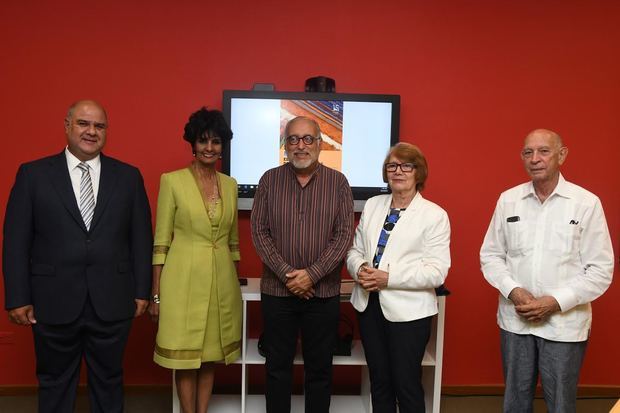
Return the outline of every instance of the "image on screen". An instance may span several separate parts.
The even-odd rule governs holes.
[[[319,158],[320,162],[329,167],[337,170],[342,171],[342,136],[343,114],[343,102],[335,100],[324,101],[302,100],[289,100],[281,99],[280,126],[280,165],[288,161],[286,158],[284,129],[287,123],[292,119],[299,116],[303,116],[314,120],[319,124],[321,131],[321,150]]]
[[[382,164],[389,147],[397,141],[398,99],[363,99],[358,96],[394,96],[390,95],[345,95],[333,94],[324,98],[323,93],[318,100],[314,94],[297,94],[289,98],[286,91],[277,94],[261,93],[258,97],[250,92],[224,91],[224,113],[229,120],[233,136],[224,164],[224,170],[237,180],[240,200],[253,197],[260,178],[264,172],[287,162],[284,150],[284,129],[287,122],[297,116],[306,116],[317,121],[321,129],[321,151],[318,159],[324,165],[340,171],[346,176],[351,186],[356,200],[364,200],[371,196],[389,191],[382,177]],[[240,209],[246,209],[240,201]],[[244,96],[230,96],[236,93]]]

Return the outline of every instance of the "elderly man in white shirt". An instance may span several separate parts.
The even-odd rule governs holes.
[[[482,270],[487,281],[499,291],[498,323],[500,328],[502,357],[505,382],[504,412],[532,412],[534,394],[539,371],[548,412],[575,412],[577,384],[590,330],[592,315],[590,303],[603,294],[611,284],[614,262],[612,245],[601,203],[597,196],[578,186],[566,181],[560,173],[560,167],[566,159],[568,151],[557,133],[543,129],[536,129],[527,136],[521,158],[532,181],[507,190],[500,196],[480,252]]]

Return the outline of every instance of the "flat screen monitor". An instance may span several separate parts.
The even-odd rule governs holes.
[[[382,177],[382,165],[389,148],[399,140],[399,125],[400,95],[323,93],[246,91],[225,90],[223,94],[223,112],[233,131],[233,140],[223,155],[223,171],[237,180],[239,193],[239,210],[251,210],[254,195],[261,177],[265,171],[287,162],[283,142],[284,127],[289,120],[297,116],[305,116],[316,120],[320,124],[322,137],[319,161],[325,165],[341,171],[347,178],[352,189],[356,211],[361,211],[365,200],[373,196],[390,192]]]

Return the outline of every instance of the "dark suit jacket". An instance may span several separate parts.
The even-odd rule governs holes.
[[[32,304],[37,321],[50,324],[61,324],[73,321],[79,316],[88,295],[98,316],[105,321],[116,321],[132,317],[135,310],[135,298],[148,299],[150,294],[152,237],[151,215],[142,177],[136,168],[102,154],[99,190],[93,219],[89,232],[85,228],[72,187],[64,151],[60,154],[21,165],[7,205],[4,227],[3,254],[3,268],[5,284],[5,308],[9,309]]]

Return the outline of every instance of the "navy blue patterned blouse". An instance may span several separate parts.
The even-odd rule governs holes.
[[[390,208],[390,211],[386,218],[378,241],[376,253],[373,260],[373,267],[378,268],[380,262],[384,252],[390,235],[400,217],[401,212],[405,210],[405,208]]]

